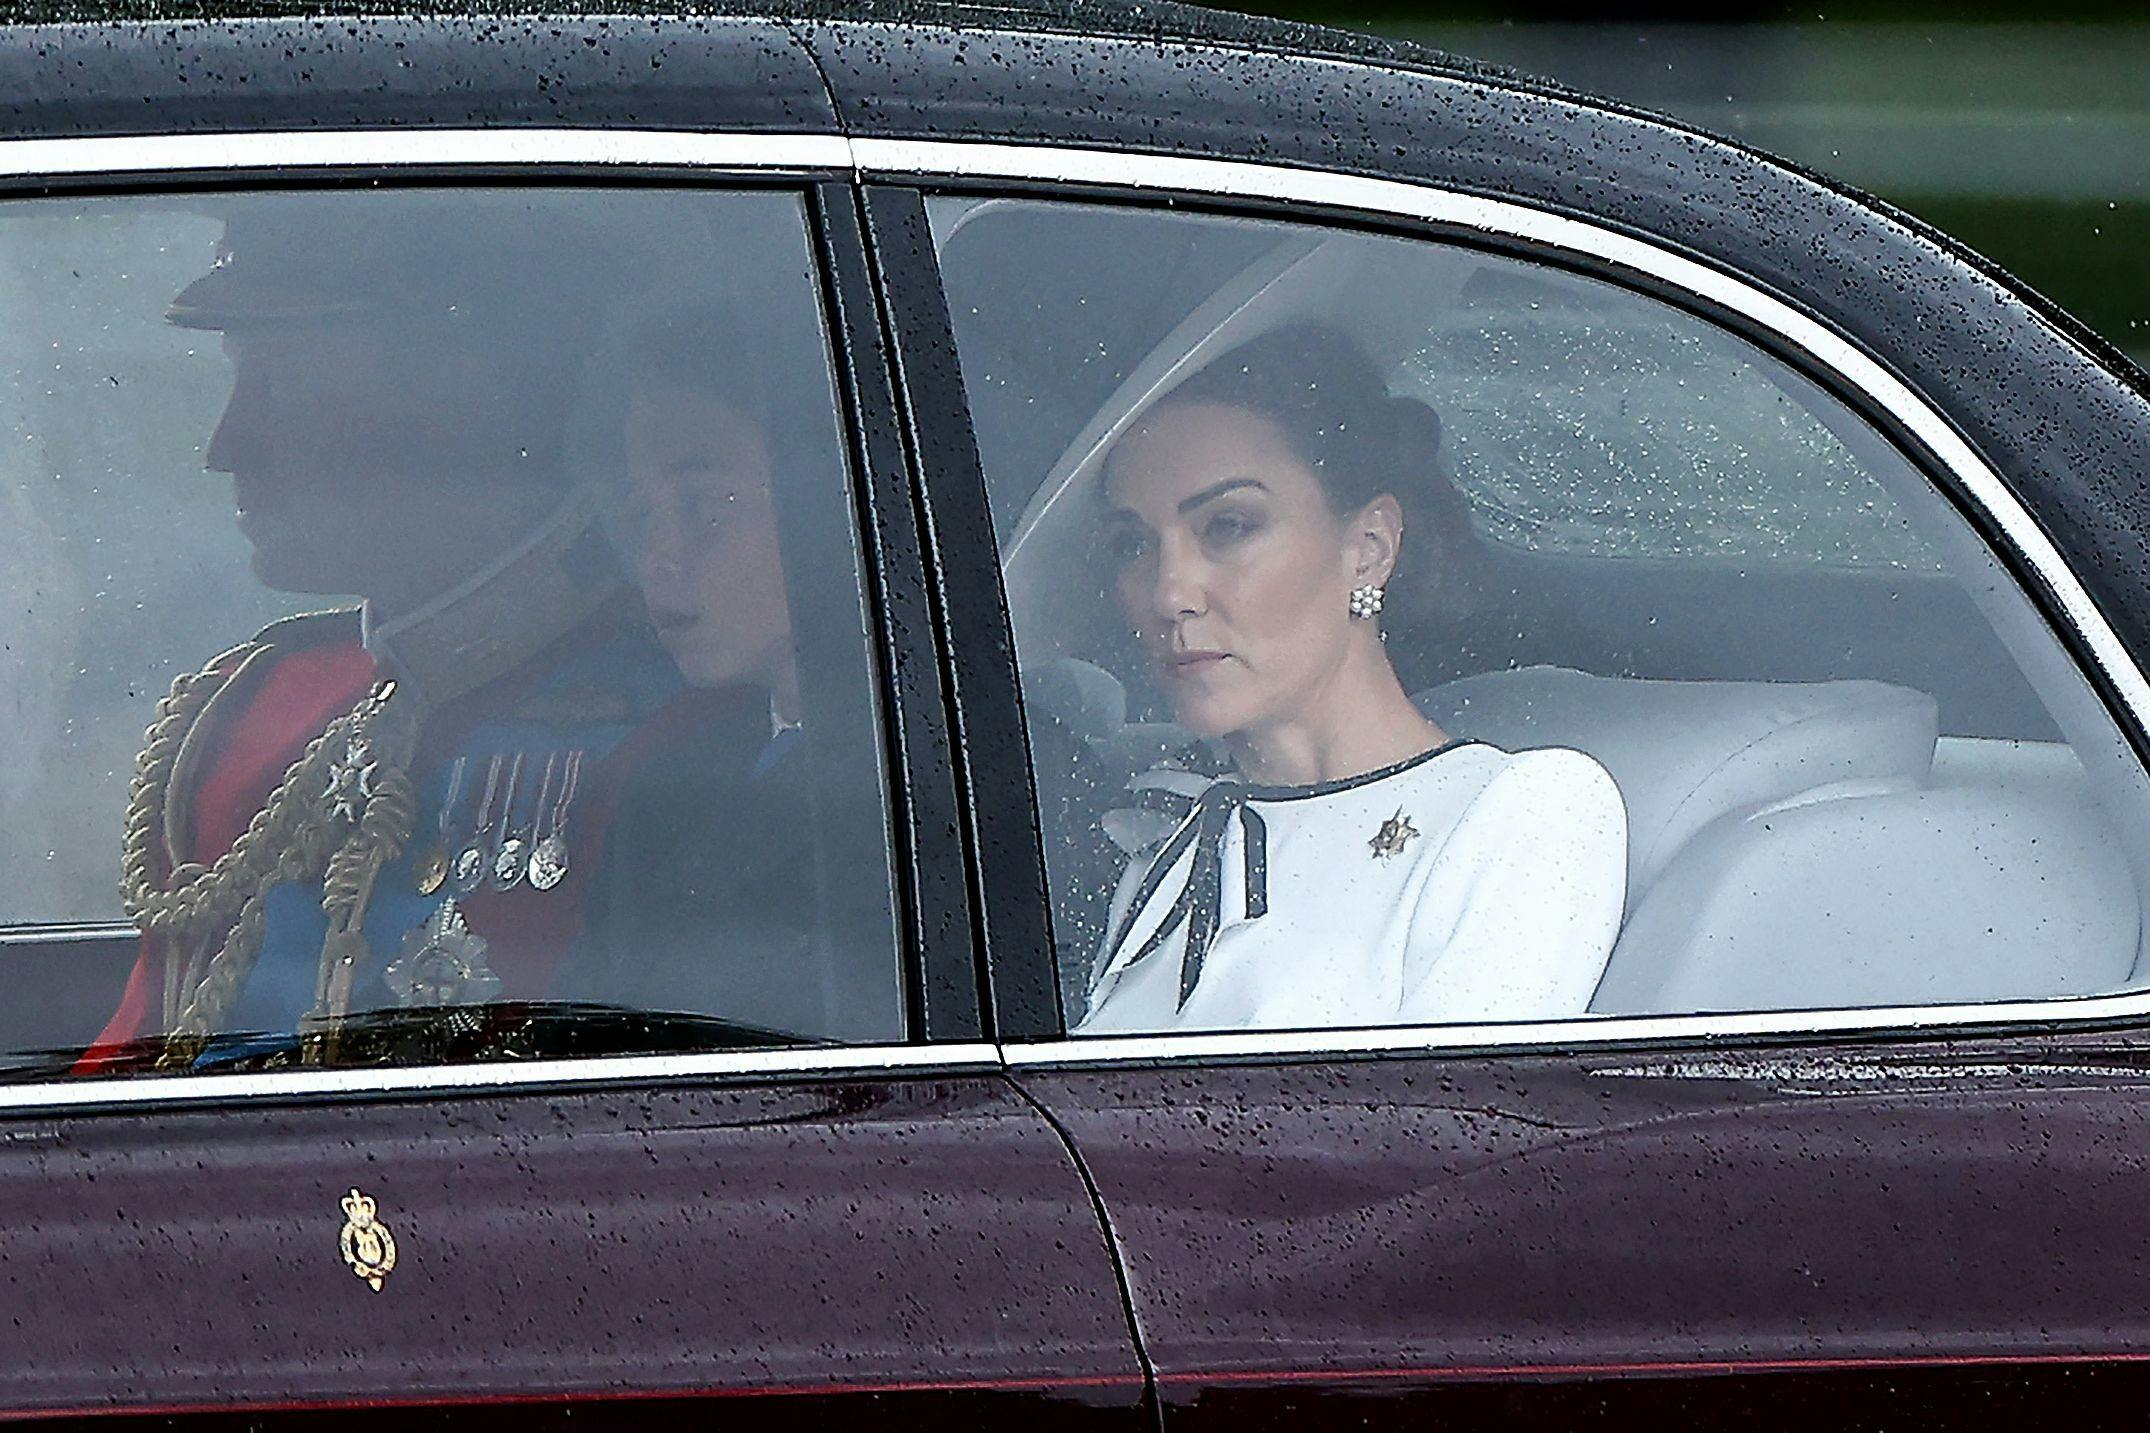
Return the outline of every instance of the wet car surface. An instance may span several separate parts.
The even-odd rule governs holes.
[[[837,1418],[869,1427],[980,1421],[1179,1428],[1509,1422],[1892,1426],[2104,1417],[2150,1351],[2134,1230],[2145,1144],[2138,862],[2150,583],[2150,392],[2125,358],[1943,236],[1760,154],[1543,83],[1381,42],[1173,7],[992,9],[903,6],[621,17],[52,18],[0,28],[1,157],[22,450],[10,591],[28,618],[8,680],[27,757],[6,768],[0,1172],[10,1315],[0,1402],[12,1414],[175,1426]],[[525,862],[467,906],[509,982],[497,1021],[368,1034],[358,1005],[291,1029],[116,1022],[144,945],[114,886],[133,754],[163,686],[325,588],[248,580],[227,502],[129,497],[139,462],[246,475],[210,432],[243,393],[213,353],[268,301],[181,288],[220,271],[319,317],[409,296],[351,235],[434,235],[444,213],[494,255],[537,232],[519,281],[471,280],[511,310],[550,284],[694,308],[700,236],[777,309],[758,354],[818,416],[772,459],[812,765],[735,848],[664,865],[751,802],[666,756],[572,803],[565,773],[612,717],[514,711],[565,736],[410,738],[417,821],[375,871],[439,936],[460,931],[420,847],[583,834],[645,807],[669,822],[647,846],[576,847],[578,935],[731,950],[738,926],[598,925],[780,849],[735,908],[810,907],[806,929],[753,928],[762,965],[820,971],[812,1015],[753,984],[685,997],[515,987],[514,941],[586,961]],[[1522,1020],[1085,1034],[1085,982],[1120,853],[1089,841],[1167,713],[1085,604],[1103,587],[1070,523],[1111,442],[1189,365],[1265,325],[1313,315],[1341,325],[1443,416],[1443,463],[1474,514],[1474,605],[1389,641],[1414,697],[1468,736],[1583,748],[1621,782],[1633,846],[1625,929],[1589,1011]],[[676,676],[651,654],[571,689],[668,709]],[[621,651],[686,651],[646,572]],[[747,714],[757,779],[801,715],[773,697]],[[581,312],[564,305],[512,341],[540,354]],[[358,650],[357,619],[273,653]],[[300,739],[367,687],[317,702]],[[1630,750],[1694,752],[1671,776]]]

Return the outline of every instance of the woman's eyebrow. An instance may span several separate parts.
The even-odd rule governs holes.
[[[1237,477],[1221,481],[1186,498],[1177,505],[1177,511],[1182,515],[1188,514],[1196,508],[1220,496],[1244,487],[1251,487],[1266,490],[1265,485],[1256,479],[1245,477]]]

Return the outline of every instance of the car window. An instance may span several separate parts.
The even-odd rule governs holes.
[[[1550,265],[1461,245],[1133,207],[939,199],[932,217],[1005,566],[1052,894],[1063,1003],[1074,1034],[1534,1021],[1616,1015],[1918,1006],[2099,994],[2136,986],[2146,800],[2142,771],[2079,672],[2001,565],[1919,467],[1866,420],[1784,359],[1667,301]]]
[[[554,191],[524,188],[11,201],[0,214],[10,385],[0,466],[0,960],[15,959],[12,1005],[32,1010],[70,940],[118,950],[91,1029],[9,1027],[1,1059],[31,1070],[160,1071],[473,1059],[887,1039],[903,1034],[879,732],[841,425],[800,197],[776,192]]]
[[[1425,332],[1423,346],[1405,354],[1391,381],[1424,396],[1442,416],[1450,472],[1483,538],[1534,552],[1592,557],[1934,569],[1936,561],[1857,450],[1778,382],[1778,368],[1740,338],[1613,290],[1510,272],[1495,264],[1472,276]]]

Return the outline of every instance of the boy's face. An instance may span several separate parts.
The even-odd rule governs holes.
[[[629,491],[623,543],[659,635],[685,676],[699,687],[749,680],[775,688],[790,657],[792,635],[771,484],[772,474],[767,442],[758,425],[715,395],[661,387],[638,396],[630,403],[625,430]]]

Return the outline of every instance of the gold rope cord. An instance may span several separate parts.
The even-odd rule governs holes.
[[[124,831],[120,892],[127,915],[146,933],[166,933],[194,923],[204,908],[220,905],[233,867],[251,858],[235,846],[218,863],[222,873],[185,863],[172,870],[167,889],[156,886],[152,854],[163,824],[170,779],[186,734],[211,700],[258,649],[258,644],[250,644],[213,660],[204,670],[179,677],[158,705],[137,758]],[[262,821],[268,814],[267,807],[255,820]]]
[[[274,886],[322,877],[333,949],[339,929],[353,936],[362,924],[374,877],[408,842],[416,802],[406,773],[414,722],[382,724],[395,684],[382,683],[347,714],[332,721],[291,766],[229,851],[208,867],[182,863],[161,888],[155,879],[152,851],[163,822],[174,767],[188,728],[259,646],[248,646],[219,658],[202,671],[179,679],[157,709],[136,768],[123,846],[122,894],[127,912],[141,930],[165,940],[167,1045],[157,1061],[159,1069],[187,1068],[196,1059],[253,968],[265,928],[264,897]],[[325,795],[330,767],[357,742],[376,753],[376,774],[358,822],[349,824],[335,815]],[[181,961],[186,967],[175,980],[169,972]]]
[[[123,843],[121,894],[127,915],[146,933],[178,936],[230,921],[277,859],[295,827],[322,814],[304,796],[306,776],[325,779],[329,765],[354,733],[357,712],[337,719],[288,768],[265,803],[226,852],[207,868],[187,862],[176,867],[162,886],[156,881],[153,853],[164,825],[171,778],[187,733],[213,699],[260,646],[252,643],[225,655],[200,672],[177,679],[170,694],[160,702],[137,761]]]

